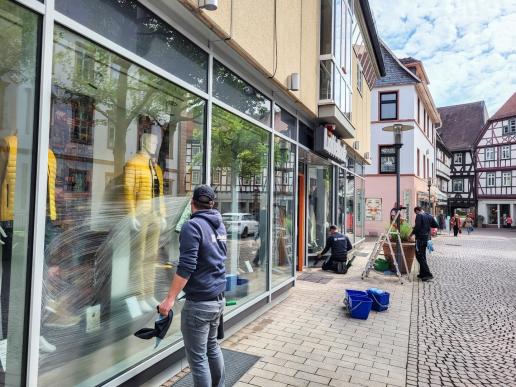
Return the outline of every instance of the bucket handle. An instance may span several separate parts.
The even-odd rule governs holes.
[[[373,298],[374,301],[378,304],[383,307],[388,307],[389,305],[389,303],[385,304],[383,304],[378,301],[373,293],[369,294],[369,296]]]
[[[349,305],[348,307],[349,311],[350,313],[357,309],[357,308],[361,306],[362,302],[363,303],[367,301],[359,301],[357,305],[350,309],[349,309]],[[349,304],[349,300],[348,303]]]

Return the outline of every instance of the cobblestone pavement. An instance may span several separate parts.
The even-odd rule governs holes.
[[[407,386],[466,386],[481,385],[516,386],[516,232],[501,230],[477,230],[471,235],[461,235],[457,238],[445,236],[435,239],[436,250],[428,261],[435,280],[425,283],[419,282],[414,296],[407,374]]]

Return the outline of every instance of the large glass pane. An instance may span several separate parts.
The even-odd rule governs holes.
[[[346,208],[345,231],[346,235],[347,235],[353,244],[355,240],[355,180],[355,176],[348,172],[347,175],[346,201]]]
[[[268,243],[269,185],[268,172],[269,164],[270,133],[219,107],[214,105],[212,127],[212,155],[211,162],[212,184],[217,193],[216,207],[221,212],[228,235],[228,253],[226,263],[227,288],[226,299],[237,301],[237,307],[265,292],[267,288],[268,258]]]
[[[26,336],[26,321],[29,311],[25,309],[26,299],[28,260],[30,256],[29,239],[31,232],[32,185],[34,148],[33,141],[36,129],[35,114],[35,105],[37,101],[37,59],[40,22],[38,16],[10,1],[0,0],[0,81],[0,244],[1,278],[0,296],[1,301],[0,350],[0,386],[17,386],[24,385],[23,364],[25,360]]]
[[[355,189],[356,195],[355,200],[356,198],[355,209],[355,228],[356,242],[364,237],[364,211],[365,201],[364,190],[365,188],[363,179],[359,177],[355,177]]]
[[[326,164],[323,160],[316,156],[311,155],[311,163],[308,168],[308,193],[307,234],[308,252],[309,257],[319,253],[324,247],[330,226],[332,222],[332,189],[332,167]]]
[[[333,62],[330,60],[324,60],[320,62],[320,94],[319,98],[322,100],[333,100]]]
[[[346,231],[346,198],[347,174],[345,169],[338,168],[337,193],[337,219],[336,224],[339,228],[339,231],[345,233]]]
[[[275,137],[274,146],[274,174],[275,180],[273,201],[274,205],[273,210],[273,218],[272,241],[273,245],[272,268],[272,285],[274,286],[293,276],[294,255],[295,199],[294,195],[295,177],[296,179],[295,145],[283,139]]]
[[[143,6],[136,0],[55,0],[57,10],[132,52],[142,57],[192,85],[206,91],[207,85],[208,54]]]
[[[270,126],[271,122],[271,101],[255,88],[217,61],[214,61],[213,68],[213,96],[232,107],[266,125]]]
[[[332,50],[332,26],[333,4],[333,0],[321,0],[321,30],[320,47],[320,51],[321,55],[331,54]]]
[[[274,105],[274,127],[275,131],[285,135],[293,139],[297,139],[297,120],[294,116],[289,113],[284,109],[277,105]]]
[[[186,216],[192,187],[202,181],[203,161],[203,133],[205,122],[205,101],[169,82],[63,28],[55,26],[49,161],[48,212],[45,245],[45,261],[41,331],[46,343],[41,349],[39,383],[43,386],[54,386],[57,379],[61,385],[96,385],[180,339],[179,325],[182,302],[177,302],[174,321],[167,337],[156,349],[155,342],[138,339],[133,335],[136,330],[153,324],[157,302],[164,297],[177,263],[180,219]]]
[[[344,21],[342,15],[342,0],[335,0],[335,23],[334,46],[334,56],[336,61],[337,67],[343,67],[341,61],[341,50],[343,47],[343,39],[342,35],[343,31],[343,21]]]

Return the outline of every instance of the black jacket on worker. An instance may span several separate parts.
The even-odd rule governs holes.
[[[422,213],[416,214],[415,225],[411,233],[416,236],[414,237],[419,240],[427,240],[430,238],[431,230],[432,226],[435,221],[432,215],[428,214],[424,212],[420,212]]]
[[[321,253],[322,256],[331,249],[331,261],[347,261],[347,252],[351,250],[353,247],[348,237],[341,233],[337,232],[327,238],[326,245],[324,249]]]

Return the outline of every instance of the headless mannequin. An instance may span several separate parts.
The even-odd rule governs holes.
[[[163,175],[161,169],[154,161],[159,140],[156,134],[144,133],[141,137],[141,151],[126,163],[124,171],[124,196],[128,207],[131,227],[135,235],[133,239],[133,252],[132,256],[134,268],[133,273],[133,283],[139,299],[140,306],[143,312],[149,312],[153,310],[153,306],[159,303],[154,297],[155,285],[155,264],[158,253],[160,232],[166,228],[165,212],[163,200]]]

